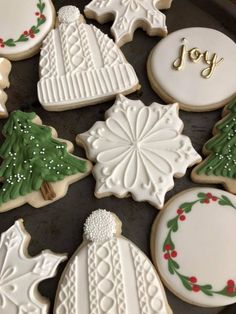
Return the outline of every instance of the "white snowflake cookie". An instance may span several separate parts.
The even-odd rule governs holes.
[[[44,251],[39,255],[35,257],[30,257],[27,252],[28,244],[30,240],[30,236],[24,228],[22,220],[17,220],[14,225],[1,235],[0,246],[0,314],[21,314],[25,313],[40,314],[47,314],[49,310],[49,302],[39,294],[37,287],[40,282],[48,278],[55,276],[56,270],[59,264],[66,259],[66,255],[55,254],[48,250]]]
[[[130,100],[119,94],[115,103],[106,113],[107,118],[105,122],[99,121],[88,131],[77,136],[77,143],[81,144],[85,147],[88,158],[96,163],[93,173],[97,182],[96,187],[95,195],[99,198],[112,195],[119,197],[127,197],[130,193],[136,201],[147,201],[160,210],[163,206],[166,192],[173,188],[174,184],[173,177],[180,177],[185,174],[187,167],[192,166],[201,161],[201,158],[194,149],[189,138],[181,134],[183,127],[183,123],[178,114],[178,104],[168,105],[163,105],[154,103],[148,107],[144,105],[141,101],[136,101]]]
[[[132,41],[134,32],[139,27],[143,28],[150,36],[167,36],[166,16],[158,10],[170,8],[172,0],[101,0],[92,0],[85,8],[84,12],[87,18],[91,18],[95,19],[100,23],[104,23],[114,19],[114,22],[111,31],[118,46],[121,46],[128,42]]]
[[[87,219],[84,228],[84,241],[69,262],[62,275],[58,288],[55,303],[54,314],[89,314],[93,313],[132,314],[136,313],[169,314],[173,314],[168,304],[163,286],[153,266],[147,257],[130,241],[121,235],[121,223],[118,217],[114,214],[105,210],[98,209],[91,214]]]

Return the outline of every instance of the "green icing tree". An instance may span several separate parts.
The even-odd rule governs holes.
[[[224,177],[227,179],[236,179],[236,98],[227,107],[228,115],[219,122],[216,126],[217,135],[215,136],[205,144],[205,149],[207,153],[208,158],[201,163],[197,168],[196,173],[199,176],[203,175],[208,176],[217,176]]]
[[[3,134],[6,139],[0,149],[0,155],[3,161],[0,167],[0,174],[2,185],[0,192],[0,205],[8,201],[27,194],[33,191],[41,190],[43,197],[47,200],[52,199],[56,196],[50,184],[48,183],[62,180],[67,176],[79,173],[84,173],[86,170],[86,161],[77,158],[67,152],[67,145],[52,137],[51,127],[36,124],[32,120],[37,117],[35,113],[27,113],[20,111],[14,111],[3,128]]]

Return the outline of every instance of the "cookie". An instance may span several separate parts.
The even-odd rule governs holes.
[[[3,129],[3,133],[5,140],[0,149],[0,155],[3,161],[0,167],[0,176],[1,180],[0,195],[0,212],[4,212],[27,203],[37,208],[44,206],[61,198],[65,195],[70,184],[79,180],[89,174],[91,170],[91,163],[85,160],[70,154],[73,150],[73,145],[71,142],[59,139],[55,130],[49,127],[43,125],[39,117],[34,113],[28,113],[20,111],[15,111],[10,116]]]
[[[54,314],[69,313],[77,314],[102,313],[125,314],[142,313],[165,314],[171,314],[172,312],[167,302],[164,289],[156,272],[153,266],[147,257],[130,241],[121,235],[121,223],[116,215],[108,211],[99,209],[91,214],[87,219],[84,226],[84,241],[73,256],[66,267],[59,283],[55,303]]]
[[[165,9],[169,9],[173,0],[155,0],[151,1],[147,0],[142,1],[138,0],[92,0],[85,8],[84,12],[87,18],[96,19],[99,23],[103,23],[114,20],[111,30],[111,32],[115,39],[116,43],[119,47],[128,42],[132,41],[135,30],[140,27],[150,36],[166,36],[167,34],[166,18],[164,14],[158,10]]]
[[[7,95],[4,91],[4,89],[9,87],[10,85],[9,79],[9,75],[11,71],[11,64],[8,60],[4,58],[0,58],[0,118],[6,118],[8,115],[8,113],[5,105],[8,98]]]
[[[229,37],[218,31],[206,28],[195,27],[191,28],[182,29],[172,33],[156,45],[149,56],[147,67],[148,75],[151,85],[154,90],[162,99],[168,103],[177,101],[181,109],[189,111],[211,111],[223,106],[229,102],[236,95],[236,83],[234,77],[234,70],[236,67],[236,45]]]
[[[128,94],[133,92],[140,88],[138,79],[132,66],[126,60],[121,51],[110,38],[94,26],[86,24],[78,8],[73,6],[67,6],[61,8],[58,13],[59,24],[56,29],[51,31],[45,40],[41,51],[40,62],[40,74],[41,78],[38,84],[38,98],[44,109],[51,111],[60,111],[82,107],[103,102],[113,98],[119,93]]]
[[[20,60],[28,58],[39,52],[42,41],[50,30],[53,28],[55,21],[55,10],[51,1],[51,0],[20,0],[20,4],[18,0],[0,0],[0,56],[4,56],[10,60]]]
[[[147,201],[154,206],[160,209],[163,207],[166,192],[173,188],[174,184],[173,177],[181,177],[185,174],[187,167],[191,166],[201,161],[201,158],[194,149],[189,138],[181,134],[183,127],[183,123],[178,114],[178,104],[168,105],[163,105],[154,103],[147,107],[140,101],[133,101],[121,95],[117,97],[115,104],[106,112],[106,122],[98,121],[90,130],[77,136],[76,140],[78,144],[85,147],[88,158],[96,163],[93,169],[93,173],[96,180],[96,186],[95,195],[99,198],[112,195],[122,198],[131,195],[137,201]]]
[[[236,245],[236,197],[233,195],[222,190],[210,188],[193,188],[182,192],[173,197],[165,206],[164,210],[158,216],[152,228],[151,243],[151,247],[153,260],[166,286],[175,294],[184,301],[203,307],[216,307],[231,304],[236,302],[236,293],[235,250],[233,249]]]
[[[0,276],[0,310],[1,314],[13,314],[28,313],[47,314],[49,311],[49,301],[45,298],[41,296],[37,288],[39,283],[42,281],[55,276],[58,265],[66,259],[66,255],[55,254],[48,250],[44,251],[35,257],[28,256],[28,247],[31,237],[26,231],[23,224],[23,220],[17,220],[16,223],[1,235],[0,248],[1,273]]]
[[[223,111],[223,119],[218,122],[213,130],[214,137],[209,140],[203,147],[203,152],[207,157],[198,166],[193,169],[191,176],[193,181],[201,183],[211,183],[209,184],[219,183],[223,185],[225,189],[232,193],[236,194],[236,173],[235,169],[236,161],[236,152],[235,148],[236,144],[236,98],[227,105]]]

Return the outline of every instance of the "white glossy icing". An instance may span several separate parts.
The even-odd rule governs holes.
[[[7,94],[3,91],[4,89],[10,87],[9,76],[11,69],[11,64],[8,60],[4,58],[0,58],[0,117],[7,117],[8,115],[8,113],[5,105],[8,97],[7,98]]]
[[[90,242],[81,246],[69,262],[61,278],[58,288],[54,310],[54,314],[77,314],[81,313],[86,314],[145,314],[170,314],[172,313],[168,305],[163,287],[153,266],[146,256],[130,241],[122,237],[115,237],[102,243]]]
[[[234,70],[236,67],[236,44],[228,37],[222,33],[213,29],[201,28],[188,28],[174,32],[160,42],[153,50],[149,58],[148,67],[148,72],[150,81],[155,91],[166,101],[175,101],[179,102],[182,109],[196,111],[213,110],[226,104],[236,93],[236,83],[234,77]],[[215,53],[217,56],[218,65],[214,68],[211,76],[207,79],[202,76],[208,74],[207,68],[209,66],[202,55],[198,62],[192,62],[186,53],[183,66],[179,71],[173,68],[174,61],[180,56],[180,51],[183,44],[185,44],[188,51],[194,48],[198,48],[201,53],[208,51],[208,59],[212,59]]]
[[[94,242],[98,242],[100,243],[108,240],[113,238],[113,237],[116,232],[116,225],[115,218],[113,214],[105,210],[101,209],[94,211],[87,219],[84,225],[84,234],[86,239]]]
[[[201,158],[194,149],[189,138],[181,134],[183,127],[183,123],[178,116],[178,104],[162,105],[154,103],[147,107],[140,101],[133,101],[128,99],[123,96],[118,96],[116,101],[112,108],[108,110],[106,114],[107,120],[104,122],[98,122],[88,131],[78,136],[86,148],[88,157],[96,163],[93,173],[97,181],[95,193],[97,197],[101,197],[113,194],[119,197],[123,197],[130,193],[136,201],[147,201],[158,208],[162,208],[166,192],[174,186],[173,176],[181,177],[185,174],[187,167],[201,161]]]
[[[13,60],[23,59],[37,52],[43,39],[53,26],[55,14],[51,0],[29,0],[27,1],[23,0],[19,2],[18,0],[0,0],[0,37],[2,40],[0,43],[0,56],[4,56]],[[40,11],[38,5],[45,5],[42,11],[42,17],[45,18],[43,22],[37,23],[41,17]],[[37,32],[30,35],[29,32],[33,26],[37,28]],[[9,45],[6,42],[11,39],[15,40],[13,44]],[[24,32],[29,33],[25,36],[25,40],[20,40],[21,35],[24,37]]]
[[[18,220],[14,225],[1,235],[0,246],[0,313],[3,314],[35,313],[40,314],[47,314],[49,309],[49,302],[40,295],[37,289],[37,285],[42,281],[55,275],[58,264],[67,258],[66,256],[54,254],[49,251],[44,251],[39,255],[35,257],[29,257],[27,253],[27,248],[30,237],[25,230],[22,221]]]
[[[195,188],[181,192],[170,200],[161,214],[155,222],[152,234],[152,254],[157,268],[168,288],[183,300],[201,306],[213,307],[222,306],[236,302],[236,286],[230,284],[230,282],[236,282],[235,263],[234,262],[236,257],[234,248],[236,247],[236,196],[222,190],[210,188]],[[163,249],[166,238],[170,230],[166,224],[177,216],[178,226],[178,230],[171,232],[171,237],[175,247],[175,252],[172,258],[179,266],[176,272],[186,276],[190,290],[185,287],[176,273],[172,274],[168,268],[168,261],[164,256],[171,253]],[[176,212],[191,202],[194,202],[190,211],[179,214]],[[203,197],[204,201],[199,202],[199,193],[210,193],[212,197]],[[198,286],[212,285],[207,290],[208,294],[204,293]],[[213,292],[216,291],[221,291],[225,289],[225,295]]]
[[[92,0],[85,8],[85,15],[89,18],[95,18],[98,22],[103,23],[111,19],[111,15],[114,16],[114,22],[111,31],[119,47],[120,46],[127,42],[132,41],[134,31],[139,27],[142,27],[151,36],[158,35],[163,36],[167,35],[166,18],[164,14],[159,11],[161,9],[166,9],[170,8],[172,0],[146,0],[142,1],[138,0]]]
[[[67,15],[67,7],[60,9],[62,13],[66,10],[67,22],[63,23],[65,13],[60,17],[61,23],[56,29],[51,31],[44,41],[40,59],[40,70],[41,78],[38,84],[38,95],[40,103],[48,110],[65,110],[101,102],[109,98],[114,98],[117,93],[129,93],[138,89],[138,80],[132,66],[128,64],[124,56],[121,51],[110,38],[94,26],[85,24],[80,17],[74,22],[74,14],[71,20]],[[72,7],[78,14],[77,7]]]

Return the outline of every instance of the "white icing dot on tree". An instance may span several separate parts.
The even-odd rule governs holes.
[[[80,12],[78,8],[74,6],[70,5],[69,6],[65,6],[61,8],[60,9],[58,12],[58,18],[60,23],[64,23],[68,24],[74,22],[79,19],[80,15]]]
[[[109,212],[104,209],[99,209],[95,211],[87,218],[87,219],[84,225],[84,234],[86,239],[91,241],[100,243],[108,240],[112,239],[114,235],[116,232],[116,222],[114,217],[111,212]]]

